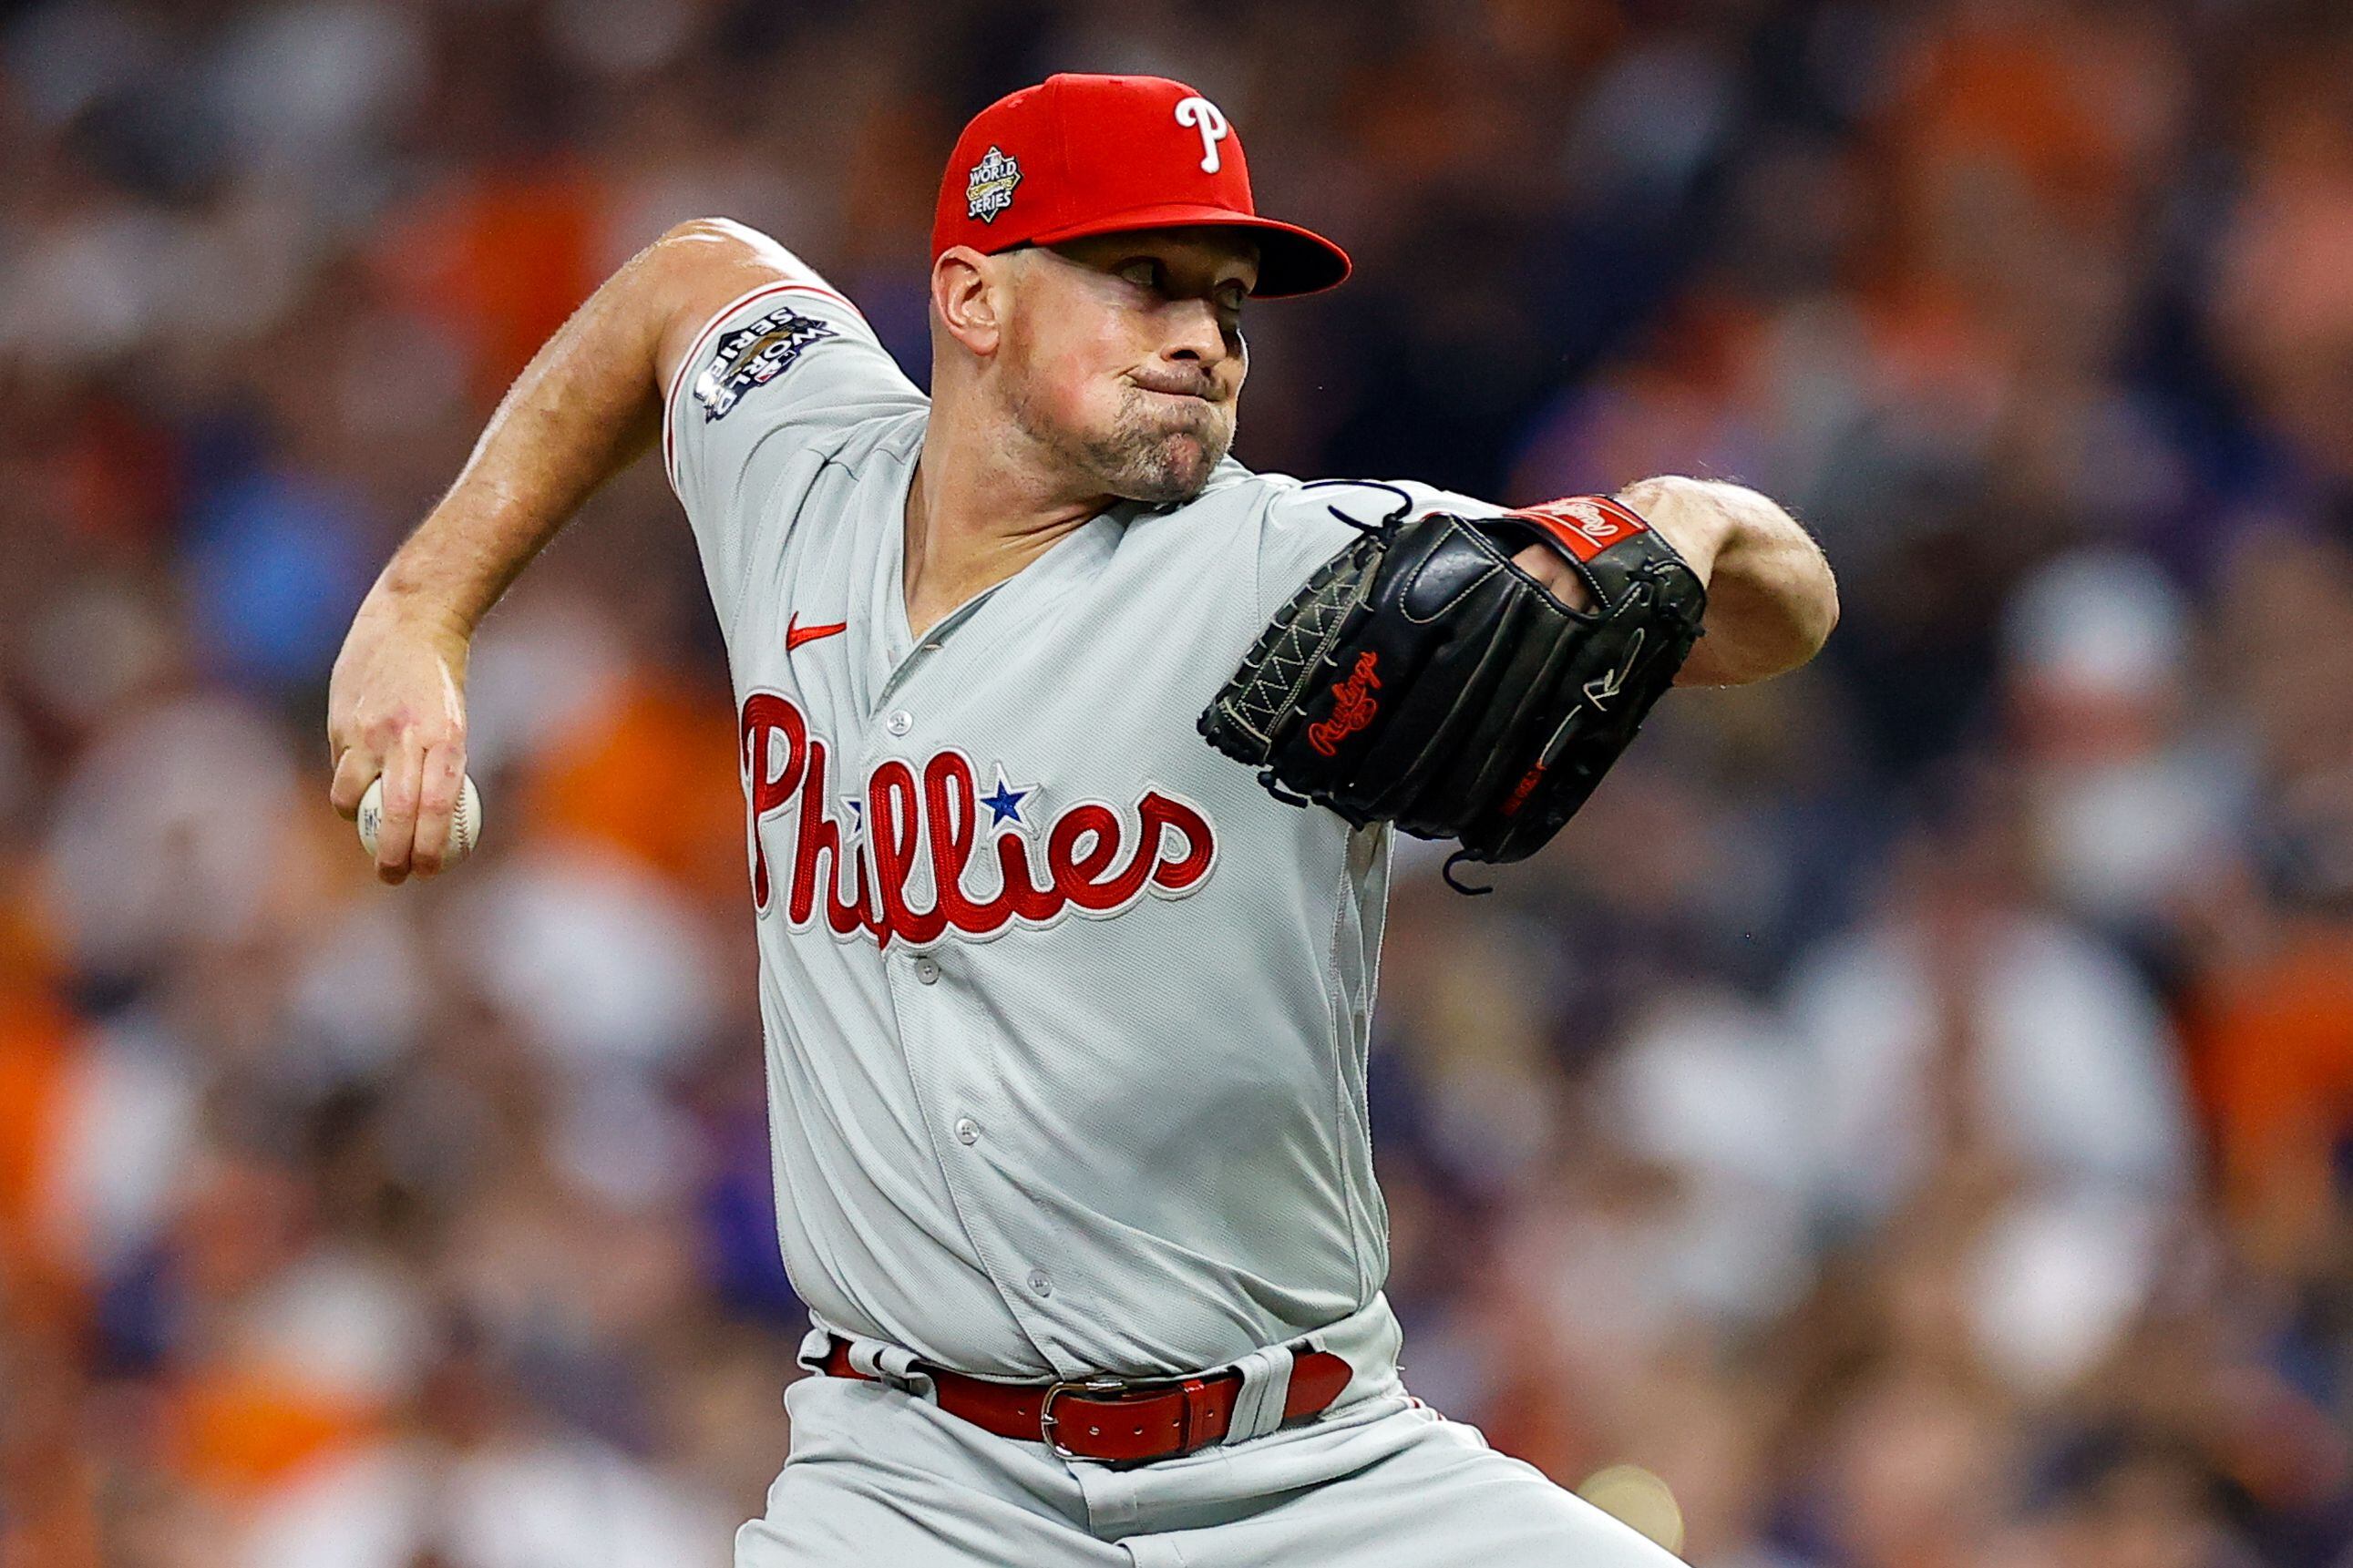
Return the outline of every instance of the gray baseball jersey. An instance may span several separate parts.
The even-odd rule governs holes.
[[[1364,1344],[1395,1343],[1385,1302],[1386,1213],[1371,1171],[1364,1065],[1389,857],[1388,833],[1281,803],[1199,738],[1195,721],[1278,605],[1351,536],[1333,504],[1371,520],[1395,504],[1392,490],[1306,488],[1228,462],[1189,505],[1120,504],[1074,530],[1021,572],[913,638],[902,599],[903,510],[928,408],[851,304],[812,277],[747,293],[710,322],[667,395],[664,460],[694,530],[729,651],[742,743],[783,1255],[817,1325],[984,1376],[1133,1374],[1207,1369],[1348,1319]],[[1418,500],[1496,510],[1421,486]]]
[[[737,1534],[737,1568],[953,1567],[1016,1562],[1039,1568],[1269,1568],[1295,1563],[1672,1568],[1667,1553],[1405,1394],[1386,1299],[1387,1216],[1371,1172],[1364,1065],[1390,849],[1388,833],[1282,805],[1198,737],[1195,721],[1280,602],[1350,537],[1332,505],[1378,517],[1397,490],[1312,489],[1227,463],[1190,505],[1113,507],[914,639],[902,606],[903,509],[929,411],[849,303],[811,277],[746,294],[708,325],[668,390],[664,458],[694,528],[728,646],[738,710],[783,1256],[818,1328],[847,1337],[867,1382],[810,1377],[792,1387],[793,1449],[762,1516]],[[1041,1442],[1001,1440],[938,1410],[916,1358],[986,1376],[1138,1374],[1238,1367],[1238,1418],[1223,1446],[1130,1470],[1059,1458]],[[1279,1427],[1294,1341],[1345,1355],[1356,1379],[1315,1423]],[[1421,486],[1402,487],[1415,500],[1494,510]]]

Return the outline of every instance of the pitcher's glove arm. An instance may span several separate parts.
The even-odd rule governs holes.
[[[1460,841],[1455,859],[1503,863],[1525,858],[1556,836],[1624,750],[1700,637],[1706,591],[1678,553],[1632,510],[1609,498],[1581,496],[1492,518],[1395,514],[1334,557],[1281,609],[1198,723],[1217,750],[1260,771],[1261,781],[1281,799],[1327,805],[1356,826],[1384,820],[1418,837]],[[1530,542],[1556,549],[1590,592],[1590,609],[1571,608],[1511,561]]]

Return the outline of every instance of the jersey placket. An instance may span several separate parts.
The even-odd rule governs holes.
[[[984,1009],[964,1004],[994,945],[950,936],[922,950],[902,948],[886,956],[884,969],[898,1025],[901,1051],[934,1159],[973,1250],[1030,1345],[1059,1375],[1075,1376],[1099,1370],[1074,1360],[1062,1322],[1082,1307],[1060,1238],[1021,1221],[1036,1208],[1021,1193],[1019,1173],[1002,1164],[996,1145],[1010,1112],[1001,1095]],[[1024,572],[972,597],[915,639],[905,627],[900,552],[888,550],[880,577],[893,598],[875,609],[888,633],[874,642],[884,659],[895,640],[900,655],[880,679],[865,729],[871,743],[868,769],[894,757],[920,773],[931,755],[987,731],[987,703],[1002,696],[987,689],[987,647],[1015,625],[1050,637],[1052,603],[1108,553],[1115,521],[1098,518],[1066,538]]]

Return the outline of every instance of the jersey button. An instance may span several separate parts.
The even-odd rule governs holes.
[[[887,715],[884,721],[884,727],[888,733],[894,737],[903,737],[912,730],[913,721],[911,714],[903,710],[895,710]]]
[[[977,1122],[969,1117],[958,1118],[955,1125],[955,1133],[959,1142],[967,1146],[976,1143],[981,1134],[981,1130]]]
[[[1050,1296],[1052,1292],[1052,1283],[1050,1277],[1041,1269],[1032,1269],[1027,1277],[1028,1286],[1034,1293],[1042,1298]]]
[[[926,955],[916,958],[913,967],[914,974],[919,983],[927,985],[934,984],[940,978],[941,969],[936,961]]]

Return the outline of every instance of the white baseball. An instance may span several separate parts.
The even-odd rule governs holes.
[[[470,773],[463,778],[458,806],[451,824],[449,838],[443,862],[444,868],[453,867],[465,858],[479,843],[482,812],[479,792]],[[357,815],[357,830],[361,842],[370,858],[376,856],[378,833],[383,815],[383,782],[380,776],[364,794]]]

